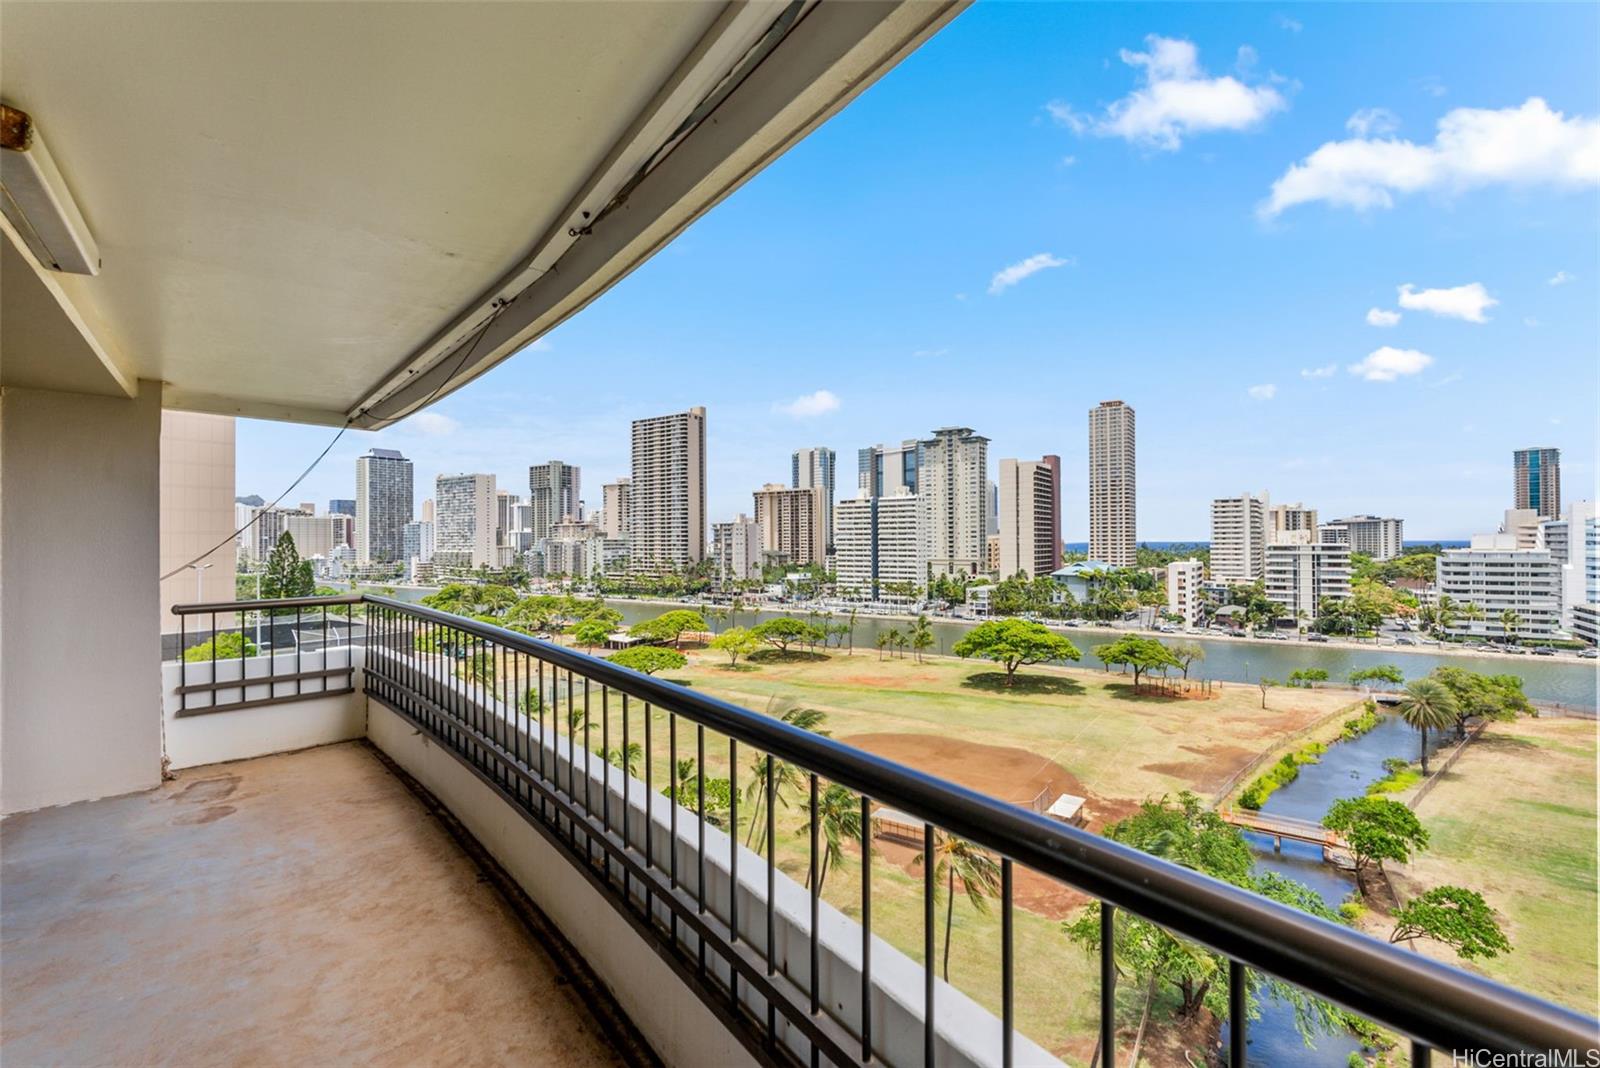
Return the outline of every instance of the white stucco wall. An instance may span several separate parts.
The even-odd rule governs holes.
[[[153,787],[161,780],[161,654],[158,621],[160,383],[142,382],[136,400],[12,388],[0,389],[0,812],[21,811]]]

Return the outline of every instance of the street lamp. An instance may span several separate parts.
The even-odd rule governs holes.
[[[215,565],[211,563],[200,564],[196,563],[188,565],[190,569],[194,570],[196,577],[196,603],[201,603],[203,599],[202,589],[203,571],[210,568]]]

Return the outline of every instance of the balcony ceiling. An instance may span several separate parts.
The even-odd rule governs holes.
[[[462,385],[572,315],[847,101],[957,13],[963,0],[834,4],[724,3],[123,4],[6,1],[0,49],[0,97],[32,115],[101,248],[102,272],[93,277],[42,271],[6,228],[0,384],[126,394],[141,380],[161,381],[167,407],[298,421],[381,427]]]

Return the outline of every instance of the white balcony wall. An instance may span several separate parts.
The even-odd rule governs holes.
[[[158,620],[160,383],[141,382],[135,399],[7,387],[0,391],[0,812],[10,813],[151,788],[159,784],[161,771],[161,652]]]
[[[181,769],[362,738],[366,733],[366,698],[361,692],[362,649],[336,645],[325,653],[328,668],[342,668],[354,657],[354,693],[313,695],[347,688],[344,673],[320,679],[301,679],[299,699],[285,700],[296,694],[296,682],[284,680],[288,675],[323,670],[324,653],[279,651],[276,655],[181,664],[174,661],[163,665],[164,747],[170,768]],[[245,681],[243,695],[237,685],[213,692],[191,692],[182,701],[177,689],[181,676],[191,685],[214,681],[239,683],[241,671]],[[278,703],[206,713],[213,701],[225,705],[241,700],[262,700],[276,695]]]

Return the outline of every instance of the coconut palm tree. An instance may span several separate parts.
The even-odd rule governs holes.
[[[1434,618],[1437,634],[1442,637],[1452,624],[1458,613],[1458,608],[1454,600],[1447,595],[1440,595],[1434,610]]]
[[[745,788],[745,802],[751,806],[751,821],[746,837],[746,845],[751,845],[759,852],[766,840],[765,821],[761,818],[766,799],[766,779],[768,763],[772,758],[769,754],[756,756],[750,763],[752,778]],[[821,728],[826,719],[826,713],[814,708],[790,707],[775,702],[769,705],[768,715],[775,715],[787,724],[825,736],[829,733]],[[773,766],[774,787],[773,794],[776,805],[788,806],[785,790],[800,790],[804,784],[802,774],[798,768],[788,762],[779,760]]]
[[[1520,614],[1513,609],[1508,608],[1500,613],[1498,620],[1504,632],[1506,645],[1510,645],[1514,633],[1520,628],[1522,621]]]
[[[820,894],[831,864],[843,861],[843,841],[859,841],[861,834],[861,810],[858,796],[841,785],[831,784],[819,794],[817,805],[817,823],[824,848],[820,868],[815,874],[817,890]],[[810,834],[811,822],[808,818],[797,833],[803,836]],[[808,872],[808,885],[812,877]]]
[[[1442,730],[1457,721],[1458,707],[1452,692],[1441,683],[1431,678],[1421,678],[1408,683],[1397,706],[1397,710],[1402,719],[1421,733],[1420,758],[1423,775],[1427,776],[1427,733],[1430,728]]]
[[[946,906],[945,938],[942,963],[943,978],[948,981],[955,881],[959,877],[969,901],[978,912],[987,913],[987,899],[998,893],[1000,884],[1000,865],[993,855],[965,839],[936,830],[934,844],[934,880],[937,895],[942,882]],[[928,862],[924,853],[915,858],[924,865]]]

